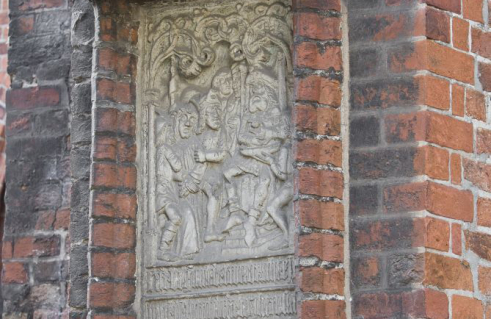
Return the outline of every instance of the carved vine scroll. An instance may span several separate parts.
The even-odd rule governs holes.
[[[230,289],[251,289],[292,288],[295,266],[292,259],[294,222],[292,205],[293,195],[291,149],[292,63],[291,59],[292,27],[291,7],[287,1],[203,1],[171,8],[148,7],[145,12],[146,19],[142,34],[144,42],[140,67],[140,121],[142,174],[140,178],[143,219],[141,224],[143,232],[141,249],[143,276],[143,297],[151,300],[194,292],[219,294]],[[280,313],[263,314],[259,308],[252,318],[288,318],[296,312],[290,304],[295,294],[287,291],[240,295],[229,300],[237,307],[243,307],[249,303],[260,303],[267,299],[278,303]],[[151,302],[146,304],[147,317],[157,317],[160,311],[185,308],[193,314],[190,318],[237,318],[233,316],[199,315],[196,309],[211,304],[227,306],[222,297],[209,297],[186,302],[183,306],[179,301]],[[185,305],[197,308],[191,311]]]

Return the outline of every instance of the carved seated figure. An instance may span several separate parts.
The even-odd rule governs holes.
[[[193,153],[188,150],[196,143],[195,133],[198,117],[196,110],[189,104],[181,104],[176,108],[174,120],[174,135],[170,141],[158,143],[157,180],[157,195],[159,208],[157,214],[164,214],[167,219],[163,227],[159,249],[158,258],[162,260],[172,262],[181,258],[192,259],[199,249],[196,217],[191,205],[186,198],[191,193],[199,191],[191,173],[194,167]]]
[[[250,199],[253,203],[252,207],[247,211],[248,221],[243,224],[246,229],[245,240],[248,246],[252,245],[257,237],[255,228],[259,218],[265,210],[271,192],[270,187],[273,181],[277,178],[284,180],[285,177],[276,160],[277,154],[280,150],[287,136],[288,125],[279,108],[277,95],[274,82],[271,77],[263,73],[258,72],[249,75],[247,82],[250,90],[249,108],[244,113],[240,130],[238,135],[239,153],[230,161],[231,165],[224,173],[226,181],[230,212],[242,210],[234,183],[234,179],[244,174],[250,174],[256,177],[257,183]],[[239,221],[235,219],[229,222],[228,229],[237,225]]]

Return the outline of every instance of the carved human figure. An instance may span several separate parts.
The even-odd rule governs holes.
[[[224,114],[229,104],[233,102],[232,77],[229,68],[224,68],[219,70],[212,81],[212,87],[201,103],[199,107],[201,111],[200,121],[203,131],[199,138],[201,147],[195,151],[194,156],[197,163],[197,171],[204,176],[201,183],[201,188],[208,198],[206,210],[207,214],[206,232],[204,238],[204,242],[218,241],[222,241],[225,237],[216,230],[216,223],[221,207],[221,192],[223,185],[221,179],[220,168],[211,164],[222,163],[229,153],[227,139],[227,130],[224,126]]]
[[[197,187],[190,173],[194,167],[194,163],[188,147],[196,144],[195,133],[198,117],[196,110],[189,104],[182,104],[177,106],[174,116],[174,134],[170,141],[165,142],[158,146],[157,163],[158,169],[157,188],[159,208],[157,214],[165,214],[167,220],[163,227],[159,250],[158,258],[167,261],[175,261],[180,258],[189,259],[197,253],[199,248],[196,217],[192,207],[186,198],[190,193],[197,191]]]
[[[257,178],[257,185],[251,197],[253,203],[251,208],[246,212],[248,219],[244,224],[246,231],[245,241],[251,247],[257,236],[255,227],[264,209],[270,194],[270,187],[277,175],[283,175],[275,160],[275,155],[280,150],[283,143],[288,134],[285,119],[279,108],[276,86],[272,77],[262,72],[258,71],[249,75],[247,81],[250,97],[248,109],[244,111],[240,131],[238,135],[239,153],[231,160],[232,166],[224,171],[224,176],[227,181],[226,185],[230,210],[232,212],[243,210],[234,183],[234,179],[245,174],[251,174]],[[238,221],[230,221],[228,228],[233,227]]]

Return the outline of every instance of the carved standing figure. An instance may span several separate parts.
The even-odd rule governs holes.
[[[196,110],[190,104],[178,104],[174,116],[174,139],[169,144],[165,143],[160,146],[158,152],[158,183],[157,188],[159,209],[157,214],[165,214],[167,218],[163,228],[160,245],[159,259],[167,261],[175,261],[181,258],[190,259],[199,251],[197,224],[194,210],[186,198],[191,193],[198,192],[196,181],[191,173],[194,167],[193,155],[189,153],[189,147],[195,146],[196,142],[195,134],[198,118]]]

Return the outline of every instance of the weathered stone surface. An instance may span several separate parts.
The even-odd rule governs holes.
[[[151,5],[143,7],[147,20],[138,37],[147,39],[143,48],[139,92],[143,98],[139,105],[140,119],[138,135],[141,141],[139,151],[144,164],[139,172],[143,197],[139,203],[144,233],[141,254],[142,270],[143,314],[149,318],[221,318],[233,313],[236,317],[293,318],[295,314],[294,272],[293,253],[293,185],[291,145],[292,80],[293,68],[291,57],[292,27],[290,1],[207,2],[172,6]],[[98,97],[108,101],[127,104],[132,102],[131,88],[124,89],[121,84],[102,79],[98,84]],[[114,69],[119,74],[125,74],[132,65],[132,57],[105,49],[98,58],[102,69]],[[132,155],[116,150],[117,140],[96,140],[96,158],[104,159]],[[95,169],[102,173],[95,181],[95,185],[107,185],[107,179],[116,174],[99,164]],[[339,105],[340,98],[334,90],[333,95],[314,97],[323,103]],[[101,114],[99,127],[112,123]],[[112,56],[119,61],[117,67],[106,55]],[[93,228],[102,235],[110,230],[100,231],[101,225]],[[185,295],[189,298],[178,300],[168,299]],[[275,303],[276,308],[266,307],[266,303]],[[112,240],[122,237],[115,232]],[[225,296],[231,290],[234,294]]]

